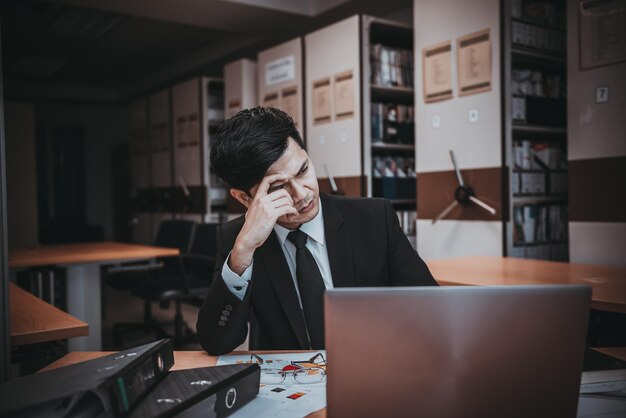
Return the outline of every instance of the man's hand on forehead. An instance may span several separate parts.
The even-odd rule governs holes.
[[[268,193],[271,193],[288,182],[288,180],[299,177],[303,176],[307,172],[309,164],[309,159],[303,162],[298,171],[292,175],[282,174],[278,174],[268,175],[264,178],[272,177],[278,175],[282,175],[282,177],[280,178],[270,180],[270,183],[268,189]]]
[[[280,183],[280,185],[284,184],[289,177],[285,174],[281,173],[266,175],[261,181],[254,197],[259,198],[272,193],[277,190],[271,190],[275,187],[275,184]]]

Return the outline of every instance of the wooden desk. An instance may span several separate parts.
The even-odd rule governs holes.
[[[14,284],[9,282],[10,317],[11,335],[11,345],[16,346],[76,337],[88,335],[88,325],[84,322],[43,301]]]
[[[215,366],[218,358],[214,356],[209,356],[205,351],[175,351],[174,356],[175,364],[170,370],[172,371],[193,368]],[[42,369],[39,371],[46,371],[70,365],[103,356],[114,352],[72,352]],[[308,418],[326,418],[326,408],[307,415]],[[243,354],[251,352],[234,352],[231,354]],[[281,351],[272,351],[269,353],[276,353]],[[264,353],[260,351],[254,351],[257,353]]]
[[[595,350],[613,357],[617,358],[621,360],[626,361],[626,347],[603,347],[601,348],[594,348],[594,351]]]
[[[175,256],[179,254],[178,249],[112,242],[91,242],[89,243],[49,245],[36,248],[15,250],[9,252],[9,267],[13,269],[53,265],[66,267],[67,291],[67,309],[69,314],[82,320],[89,324],[89,336],[69,339],[69,347],[70,351],[100,350],[102,338],[101,333],[101,292],[100,269],[102,264],[159,257]]]
[[[602,266],[502,257],[463,257],[428,261],[427,264],[436,280],[442,285],[512,285],[535,284],[585,284],[592,287],[592,300],[591,307],[595,309],[615,312],[626,313],[626,268],[619,268]]]
[[[9,268],[55,265],[81,264],[90,263],[132,260],[158,257],[177,256],[179,253],[178,249],[149,246],[134,244],[111,242],[92,242],[88,243],[51,245],[34,248],[13,250],[9,252]]]

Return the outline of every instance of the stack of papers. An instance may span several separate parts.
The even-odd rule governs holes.
[[[299,384],[289,372],[280,384],[263,384],[263,371],[268,369],[293,370],[294,366],[317,367],[325,369],[325,360],[319,363],[318,359],[325,359],[326,352],[322,351],[299,353],[248,355],[225,355],[218,358],[217,365],[256,363],[260,365],[262,374],[260,389],[258,396],[231,416],[239,418],[248,417],[254,418],[275,417],[302,417],[326,407],[326,379],[319,383]],[[314,363],[309,363],[315,357]]]

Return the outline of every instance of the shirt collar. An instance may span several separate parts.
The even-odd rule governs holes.
[[[310,221],[301,225],[300,230],[306,234],[321,245],[325,246],[324,222],[323,217],[323,213],[321,199],[318,197],[319,210],[316,216]],[[281,245],[284,245],[288,235],[292,230],[286,228],[276,223],[273,228],[276,233]]]

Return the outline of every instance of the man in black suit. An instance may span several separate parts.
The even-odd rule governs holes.
[[[222,125],[211,151],[211,164],[216,174],[231,187],[230,194],[248,209],[244,216],[225,223],[217,231],[217,260],[214,278],[198,317],[197,329],[202,347],[213,355],[230,352],[245,340],[250,322],[250,349],[323,349],[323,293],[326,288],[341,287],[437,285],[428,268],[412,247],[399,225],[398,218],[390,203],[382,199],[340,197],[320,194],[314,168],[304,148],[303,141],[292,120],[287,114],[277,109],[258,107],[240,112]]]

